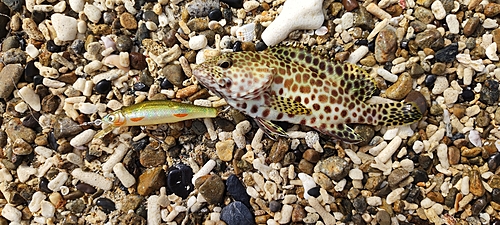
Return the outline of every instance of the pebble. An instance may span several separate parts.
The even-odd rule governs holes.
[[[402,168],[398,168],[394,170],[393,170],[388,177],[387,181],[388,181],[390,187],[397,187],[398,184],[409,176],[410,174],[408,171]]]
[[[216,21],[220,21],[223,17],[222,13],[220,9],[214,9],[209,12],[208,17],[211,20]]]
[[[215,0],[196,0],[187,4],[186,7],[187,11],[191,17],[204,17],[208,15],[211,11],[219,8],[219,1]]]
[[[220,177],[220,176],[213,174],[215,175],[209,175],[203,176],[197,179],[195,183],[195,188],[197,188],[199,192],[209,204],[217,204],[222,202],[224,195],[225,186],[224,183]]]
[[[138,28],[138,24],[135,18],[132,14],[128,12],[125,12],[121,14],[119,20],[122,27],[129,30],[134,30]]]
[[[231,139],[230,139],[228,140],[227,140],[216,143],[215,148],[216,146],[216,153],[220,160],[225,161],[227,162],[232,160],[233,156],[233,151],[235,146],[235,142]]]
[[[3,208],[1,214],[3,217],[10,221],[15,223],[19,223],[21,222],[22,212],[13,206],[9,204],[6,204]]]
[[[76,37],[78,31],[77,30],[77,21],[76,19],[72,17],[66,16],[62,14],[54,13],[56,14],[52,14],[51,19],[53,27],[57,35],[57,38],[61,41],[73,41]]]
[[[480,96],[479,100],[483,103],[488,105],[492,105],[496,104],[499,98],[500,94],[499,89],[499,85],[498,81],[489,79],[485,81],[481,89]]]
[[[196,35],[198,36],[191,37],[189,41],[189,45],[190,49],[195,50],[199,50],[207,46],[208,41],[205,35]]]
[[[164,170],[160,167],[153,167],[155,168],[150,168],[146,170],[139,176],[137,184],[137,193],[142,196],[146,196],[150,194],[155,191],[159,190],[160,188],[161,187],[165,185],[166,176]]]
[[[74,178],[98,188],[105,190],[110,190],[113,186],[111,181],[100,175],[95,173],[89,172],[85,172],[79,168],[72,170],[71,174]]]
[[[481,197],[485,194],[485,189],[483,185],[481,175],[479,171],[475,169],[473,169],[470,174],[469,187],[469,192],[476,196]]]
[[[88,19],[92,22],[95,23],[99,22],[99,19],[100,21],[102,15],[101,12],[98,7],[97,7],[92,4],[90,4],[86,3],[83,10]]]
[[[426,29],[426,30],[422,32],[417,34],[415,38],[415,42],[420,49],[430,48],[436,50],[437,50],[441,49],[444,45],[444,40],[440,32],[436,29]]]
[[[105,213],[108,214],[115,210],[116,210],[116,208],[115,203],[111,200],[107,198],[100,198],[96,200],[96,205],[102,208]]]
[[[467,37],[469,37],[473,35],[478,27],[479,27],[480,22],[479,18],[475,17],[470,17],[472,18],[469,18],[463,28],[463,34]]]
[[[441,1],[440,0],[436,0],[431,4],[431,8],[432,12],[434,15],[435,19],[440,20],[444,19],[446,17],[447,13]]]
[[[412,89],[413,81],[412,77],[407,73],[404,73],[399,76],[397,81],[387,89],[385,95],[386,93],[387,98],[398,100],[404,99],[409,93]]]
[[[234,201],[229,204],[223,208],[220,215],[220,219],[226,223],[228,225],[251,225],[255,224],[253,215],[247,207],[242,203],[238,201]]]
[[[434,86],[432,89],[432,94],[436,95],[440,95],[441,94],[449,87],[449,84],[447,78],[443,76],[438,76],[436,79],[435,83],[434,81]]]
[[[7,82],[1,82],[0,85],[0,98],[1,98],[5,99],[9,97],[14,90],[14,85],[12,85],[12,82],[17,83],[23,74],[23,67],[19,64],[7,64],[0,72],[0,80],[9,81]]]
[[[490,2],[484,6],[484,10],[483,12],[486,17],[490,17],[491,18],[496,16],[496,15],[500,14],[500,4],[494,3],[495,2]]]
[[[382,30],[380,31],[375,41],[375,59],[381,64],[394,60],[396,56],[395,55],[396,51],[398,48],[396,34],[395,29],[391,26],[387,26]]]
[[[332,179],[336,181],[340,181],[341,180],[346,176],[348,175],[349,171],[349,163],[345,160],[344,159],[337,156],[333,156],[318,162],[315,168],[315,170],[317,169]]]
[[[169,169],[167,177],[167,186],[169,190],[178,196],[184,199],[187,198],[194,188],[193,184],[190,182],[193,177],[193,173],[192,168],[184,164],[178,164]]]
[[[246,189],[242,182],[240,181],[236,175],[232,174],[227,178],[226,183],[226,189],[227,191],[233,198],[236,201],[242,202],[244,204],[248,207],[252,207],[250,205],[250,196],[247,194]],[[271,209],[271,202],[269,204]]]
[[[456,56],[458,53],[458,43],[452,43],[441,49],[437,51],[436,52],[434,56],[435,56],[436,61],[446,63],[452,62],[454,61]]]
[[[303,1],[299,0],[289,0],[284,3],[283,8],[280,14],[264,31],[260,37],[267,46],[272,46],[277,44],[288,37],[289,33],[295,30],[301,30],[318,29],[324,21],[324,16],[322,10],[322,1],[320,0]],[[300,20],[296,20],[295,18],[301,18]]]
[[[22,122],[17,118],[13,119],[11,119],[7,124],[5,131],[9,139],[14,140],[21,139],[28,143],[33,143],[36,137],[36,133],[33,130],[22,125]]]
[[[428,8],[418,6],[418,7],[415,8],[414,16],[420,21],[425,24],[431,24],[434,20],[435,18],[431,10],[427,9]]]
[[[220,1],[225,3],[229,6],[233,8],[243,8],[243,0],[220,0]]]

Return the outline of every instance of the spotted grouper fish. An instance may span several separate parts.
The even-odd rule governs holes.
[[[240,52],[228,53],[209,59],[195,68],[192,73],[205,87],[224,98],[230,106],[254,118],[261,128],[269,134],[286,136],[286,132],[271,121],[285,121],[290,123],[307,125],[325,134],[349,143],[355,143],[363,140],[348,124],[363,124],[393,126],[408,124],[412,123],[420,119],[422,115],[415,103],[405,103],[401,102],[380,104],[369,104],[365,102],[372,97],[376,89],[375,82],[366,71],[353,64],[335,62],[302,48],[281,46],[269,48],[260,52]]]

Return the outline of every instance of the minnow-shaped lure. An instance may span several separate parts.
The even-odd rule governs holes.
[[[124,126],[142,126],[166,123],[173,123],[186,120],[202,118],[212,118],[216,117],[219,111],[216,108],[199,106],[166,100],[155,100],[151,101],[147,101],[132,105],[111,113],[103,117],[100,121],[97,120],[92,123],[97,125],[104,124],[110,124],[95,135],[94,138],[101,138],[103,137],[117,127]]]
[[[354,143],[362,141],[361,137],[347,124],[364,124],[394,126],[413,123],[423,116],[414,102],[401,102],[381,104],[369,104],[365,102],[376,92],[376,84],[366,71],[353,64],[335,62],[301,48],[287,47],[273,47],[261,52],[252,52],[248,51],[230,53],[209,59],[195,68],[192,73],[205,87],[225,98],[226,102],[234,108],[254,118],[262,129],[273,135],[287,136],[285,131],[270,121],[283,121],[310,126],[323,133],[344,141]]]

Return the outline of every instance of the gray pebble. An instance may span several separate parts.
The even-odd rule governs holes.
[[[335,181],[339,181],[344,178],[348,174],[350,167],[348,162],[342,158],[341,158],[337,156],[332,156],[318,163],[317,166],[319,169],[319,171],[325,174]]]
[[[15,87],[14,85],[15,83],[16,85],[23,73],[23,67],[19,64],[9,64],[4,67],[0,73],[0,80],[5,82],[0,82],[0,98],[4,98],[5,99],[9,97],[13,91]]]

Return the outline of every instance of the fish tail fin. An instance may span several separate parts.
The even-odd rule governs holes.
[[[422,118],[422,114],[415,102],[397,102],[395,103],[391,103],[379,104],[375,105],[377,113],[376,119],[374,125],[392,126],[396,126],[414,123]]]

